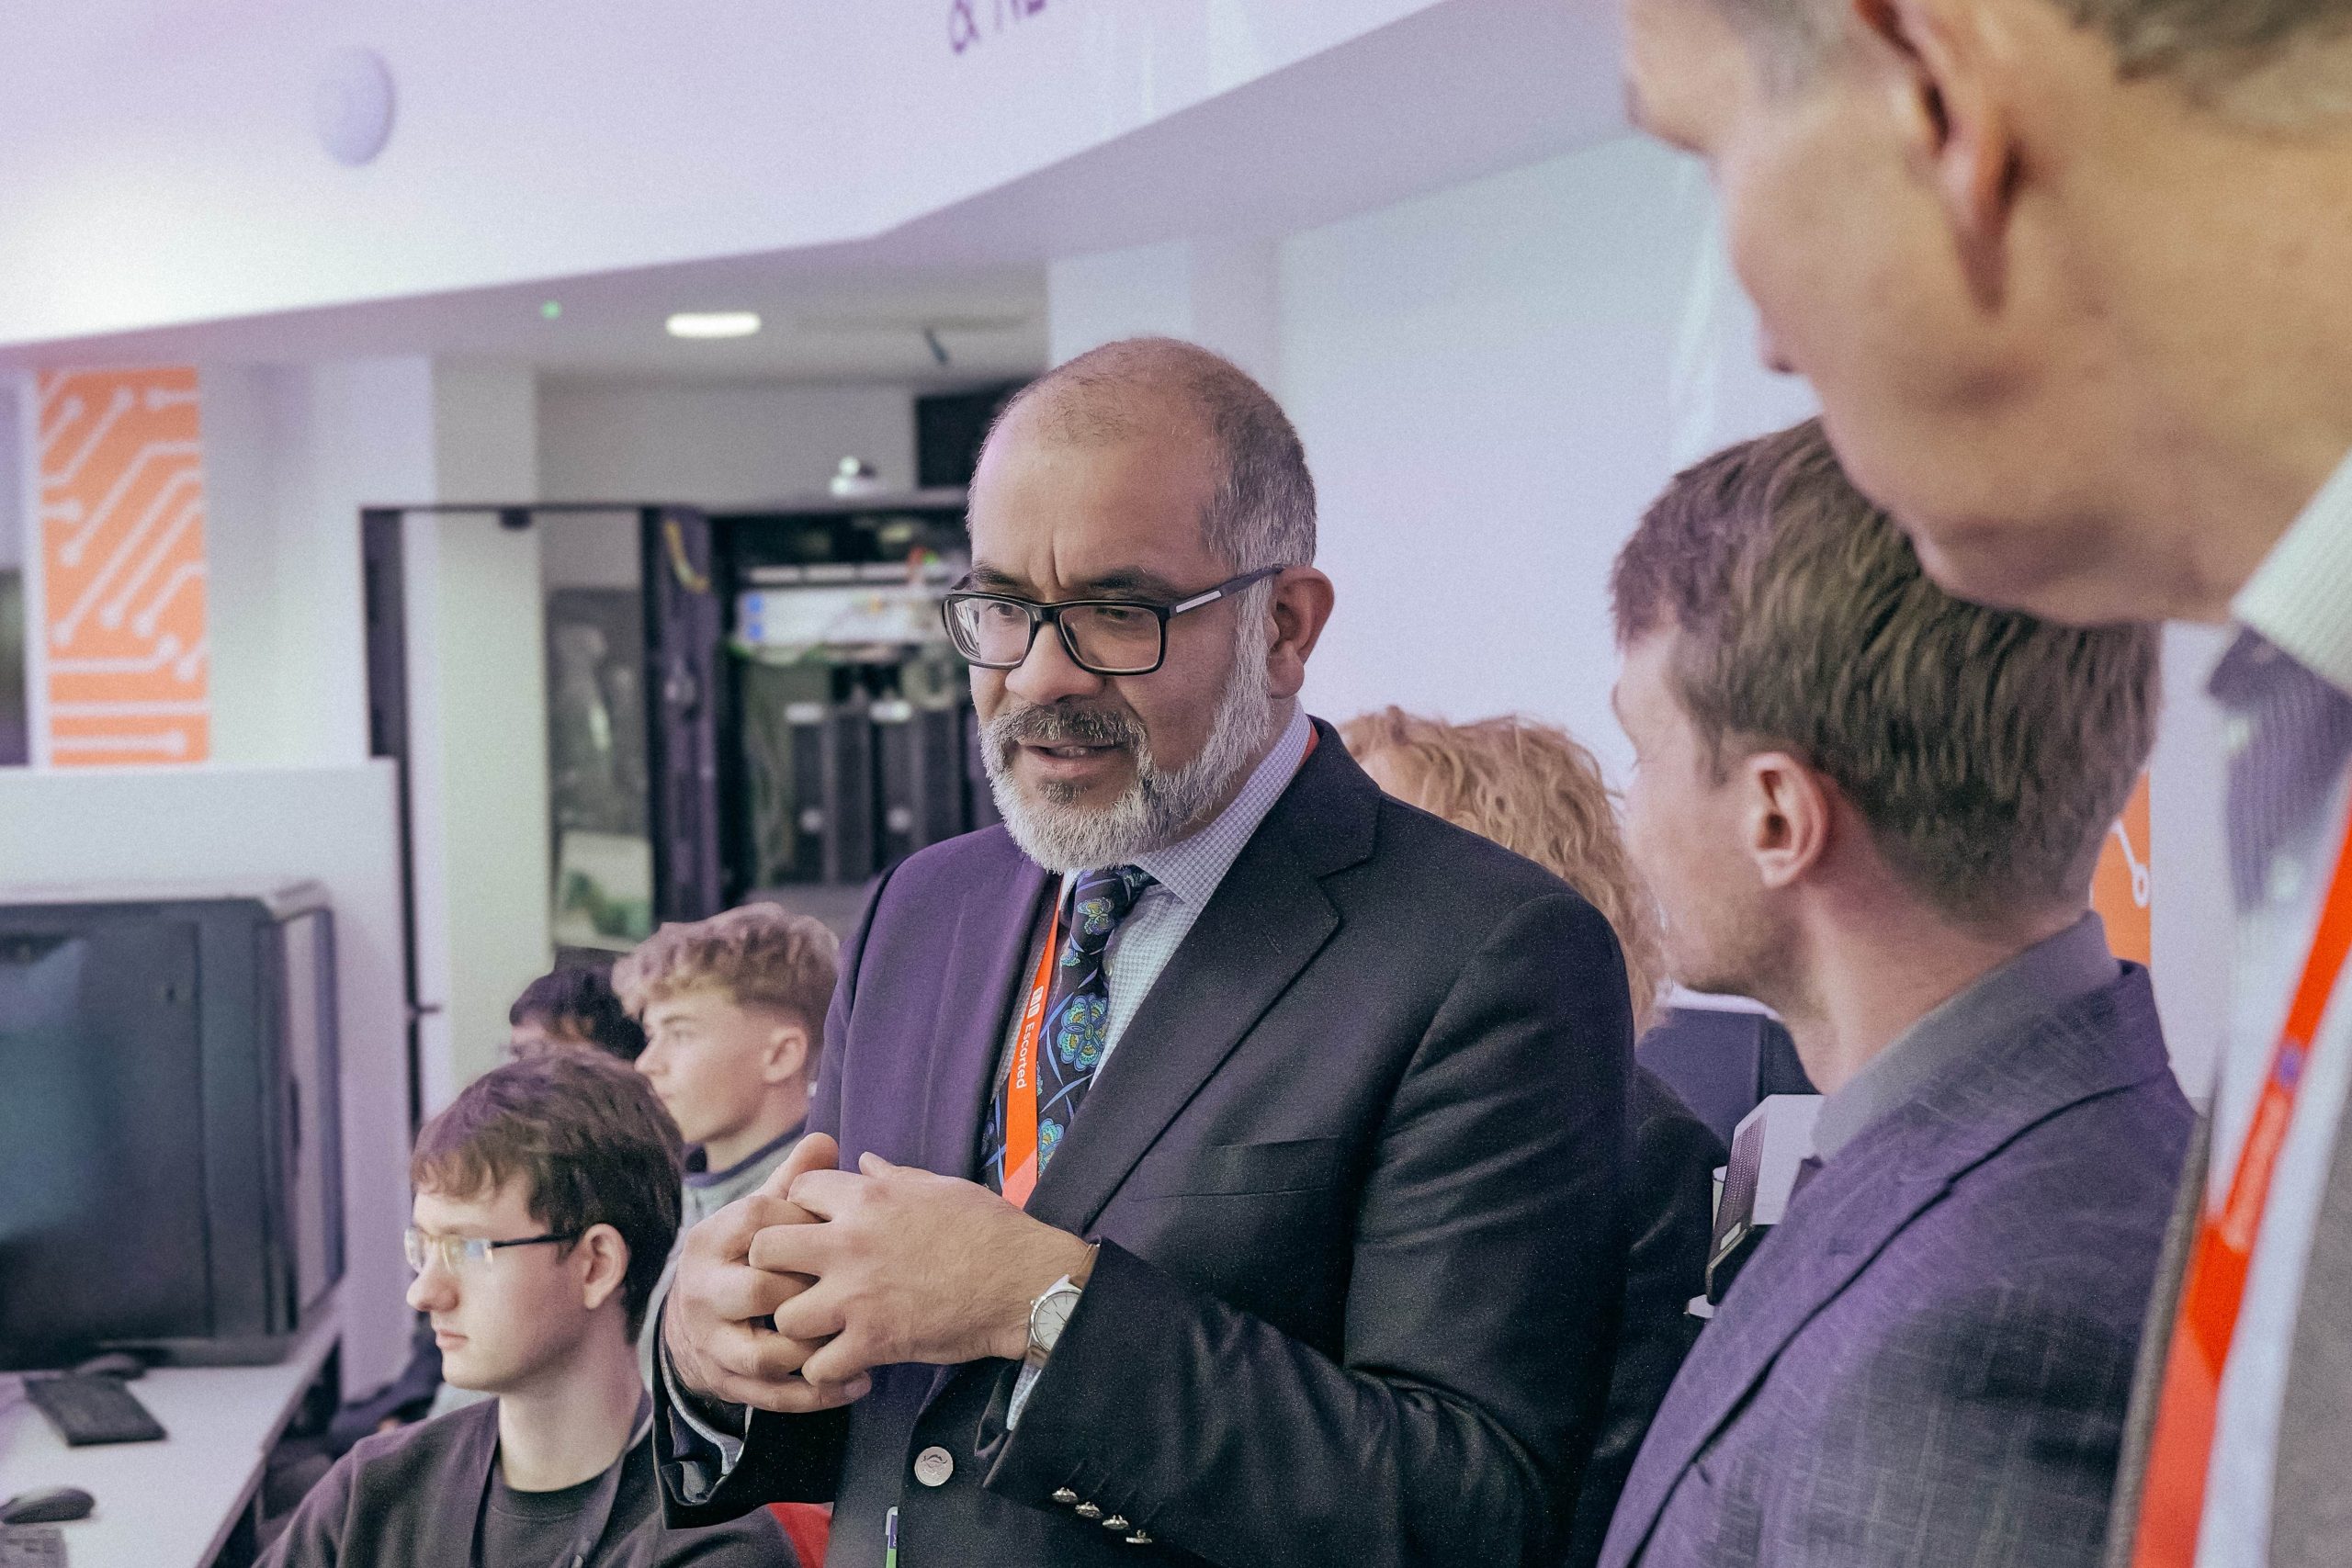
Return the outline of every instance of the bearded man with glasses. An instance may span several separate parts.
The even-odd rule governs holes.
[[[1263,389],[1213,354],[1169,340],[1132,340],[1083,355],[1023,390],[989,433],[971,491],[972,573],[944,612],[968,661],[1001,826],[921,852],[883,880],[843,957],[806,1141],[769,1185],[693,1230],[665,1313],[658,1432],[673,1521],[704,1524],[776,1500],[833,1501],[833,1561],[859,1563],[1399,1565],[1549,1562],[1606,1394],[1625,1247],[1619,1208],[1631,1025],[1621,955],[1606,921],[1564,884],[1523,859],[1384,796],[1297,698],[1334,596],[1315,558],[1314,488],[1293,427]]]

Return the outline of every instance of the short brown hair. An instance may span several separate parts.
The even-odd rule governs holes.
[[[2249,123],[2286,126],[2344,113],[2352,104],[2352,66],[2342,47],[2352,39],[2352,0],[2052,0],[2056,9],[2075,28],[2098,34],[2114,52],[2120,80],[2170,79],[2196,102]],[[1851,9],[1835,0],[1719,0],[1751,43],[1759,48],[1781,85],[1798,81],[1834,48]]]
[[[1881,851],[1917,895],[1960,919],[1987,920],[2021,903],[2040,908],[2084,896],[2108,829],[2124,805],[2153,743],[2157,701],[2157,636],[2151,626],[2068,627],[1953,599],[1927,578],[1902,531],[1847,479],[1816,420],[1721,452],[1679,475],[1652,506],[1616,561],[1611,582],[1618,640],[1626,647],[1663,628],[1679,630],[1669,682],[1721,766],[1726,750],[1787,750],[1832,781],[1866,820]]]
[[[770,903],[757,901],[693,923],[667,923],[616,964],[612,983],[630,1014],[641,1020],[649,1007],[666,998],[699,988],[720,991],[738,1006],[768,1008],[786,1012],[803,1023],[812,1037],[806,1076],[814,1080],[819,1053],[812,1045],[821,1032],[837,979],[839,940],[821,921]]]
[[[410,1168],[413,1187],[461,1198],[477,1197],[518,1179],[528,1187],[532,1214],[551,1233],[574,1235],[599,1223],[612,1224],[627,1244],[628,1256],[623,1288],[629,1337],[636,1337],[680,1226],[684,1159],[681,1134],[644,1077],[625,1062],[582,1052],[543,1054],[507,1063],[479,1077],[418,1132]]]
[[[1392,760],[1411,803],[1544,866],[1578,892],[1609,921],[1623,952],[1637,1034],[1652,1022],[1665,972],[1657,911],[1626,852],[1611,791],[1592,753],[1560,728],[1512,715],[1457,725],[1408,713],[1393,705],[1346,722],[1338,730],[1351,752],[1362,761],[1378,756]]]

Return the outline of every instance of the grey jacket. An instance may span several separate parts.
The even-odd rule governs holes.
[[[261,1562],[261,1568],[461,1568],[471,1560],[485,1490],[498,1442],[498,1404],[492,1398],[428,1421],[362,1439],[305,1498]],[[671,1529],[662,1522],[651,1444],[641,1440],[617,1461],[625,1467],[609,1523],[586,1568],[788,1568],[798,1561],[775,1520],[763,1511],[711,1529]]]
[[[1610,1530],[1603,1568],[1770,1565],[1773,1568],[2089,1568],[2099,1562],[2134,1357],[2192,1116],[2169,1067],[2146,972],[2130,965],[2115,982],[1949,1066],[1903,1106],[1871,1124],[1821,1170],[1749,1263],[1690,1357],[1653,1426]]]

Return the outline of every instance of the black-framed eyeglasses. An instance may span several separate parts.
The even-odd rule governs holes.
[[[430,1261],[439,1260],[446,1271],[454,1274],[481,1268],[495,1251],[506,1248],[572,1242],[579,1239],[582,1232],[552,1233],[508,1240],[431,1235],[412,1226],[403,1232],[403,1254],[411,1270],[421,1274]]]
[[[1041,626],[1052,621],[1069,657],[1080,668],[1098,676],[1136,676],[1157,671],[1165,660],[1168,620],[1229,597],[1287,569],[1279,566],[1261,569],[1232,579],[1169,605],[1125,599],[1087,599],[1042,604],[1009,595],[961,590],[944,595],[942,613],[951,641],[968,664],[997,671],[1016,669],[1025,661]]]

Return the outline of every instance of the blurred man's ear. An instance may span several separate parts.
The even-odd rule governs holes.
[[[797,1021],[779,1019],[770,1027],[762,1063],[762,1075],[764,1082],[774,1084],[800,1081],[805,1076],[812,1043],[810,1033],[807,1027]]]
[[[2008,96],[2013,85],[2003,71],[2004,52],[1985,33],[1975,7],[1965,0],[1852,0],[1854,17],[1864,32],[1884,45],[1899,84],[1895,110],[1904,118],[1910,152],[1931,176],[1974,292],[1987,304],[1998,301],[2002,287],[2002,261],[2019,165],[2015,107]]]
[[[602,1223],[588,1227],[575,1246],[589,1264],[583,1280],[583,1306],[593,1313],[616,1293],[625,1282],[628,1262],[628,1246],[615,1226]]]
[[[1829,844],[1834,807],[1825,781],[1810,768],[1786,752],[1764,751],[1745,758],[1733,771],[1743,794],[1741,846],[1754,863],[1761,886],[1780,889],[1796,885],[1819,863]]]

